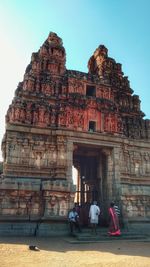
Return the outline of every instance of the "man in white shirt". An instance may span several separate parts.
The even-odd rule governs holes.
[[[91,204],[89,212],[90,223],[92,227],[92,232],[96,234],[97,234],[96,229],[98,223],[98,219],[100,214],[100,209],[97,205],[97,201],[94,201],[93,204]]]
[[[69,213],[68,217],[70,226],[70,233],[73,234],[74,232],[74,228],[77,228],[80,233],[81,231],[79,221],[79,215],[74,207]]]

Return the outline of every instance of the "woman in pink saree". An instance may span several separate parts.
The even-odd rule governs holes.
[[[109,229],[108,234],[111,236],[120,236],[121,234],[119,225],[119,221],[118,216],[114,207],[114,206],[115,205],[113,201],[110,205],[109,212],[110,223],[109,224]]]

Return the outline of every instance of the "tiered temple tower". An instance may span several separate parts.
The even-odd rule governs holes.
[[[66,55],[61,39],[54,33],[50,33],[47,39],[37,53],[32,54],[31,61],[26,69],[23,81],[19,83],[13,100],[6,115],[6,131],[2,142],[3,162],[3,171],[0,184],[0,218],[14,225],[16,221],[21,223],[28,222],[28,227],[22,228],[25,234],[34,234],[36,230],[40,234],[52,233],[55,231],[64,232],[68,211],[76,200],[81,205],[82,211],[94,198],[100,203],[103,210],[103,221],[107,221],[107,209],[110,201],[114,199],[121,208],[123,217],[134,225],[138,223],[146,223],[150,217],[150,121],[143,118],[145,114],[141,111],[139,96],[134,95],[127,77],[122,72],[121,65],[108,56],[108,50],[103,44],[98,47],[88,62],[88,73],[65,69]],[[78,174],[74,183],[73,181],[72,166],[77,169]],[[42,222],[39,227],[38,221]]]

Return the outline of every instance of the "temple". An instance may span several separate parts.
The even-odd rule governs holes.
[[[3,164],[3,171],[0,182],[0,214],[1,220],[10,223],[14,230],[19,229],[28,235],[36,232],[46,235],[55,231],[60,234],[65,228],[68,211],[76,201],[80,206],[83,213],[93,200],[97,200],[102,209],[102,221],[104,225],[107,220],[107,212],[109,203],[113,200],[120,206],[123,218],[132,226],[147,226],[150,219],[150,121],[144,118],[144,114],[140,108],[140,100],[138,95],[134,95],[129,82],[128,77],[124,76],[121,65],[108,56],[108,50],[104,45],[100,45],[95,51],[89,60],[87,73],[66,69],[66,53],[61,38],[51,31],[47,39],[37,52],[32,54],[30,63],[26,69],[23,81],[19,83],[13,100],[8,109],[6,116],[6,131],[2,142]],[[85,216],[83,215],[83,225],[86,225]],[[15,228],[15,223],[19,224],[18,228]],[[25,228],[20,228],[25,223]]]

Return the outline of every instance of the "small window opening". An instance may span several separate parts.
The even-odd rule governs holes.
[[[96,122],[94,121],[89,121],[89,131],[92,132],[96,131]]]
[[[93,86],[87,85],[86,88],[86,96],[96,96],[96,90],[95,86]]]

